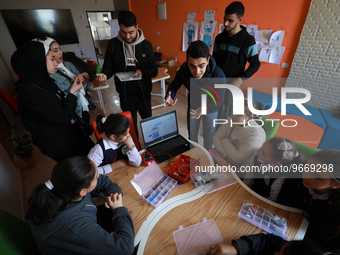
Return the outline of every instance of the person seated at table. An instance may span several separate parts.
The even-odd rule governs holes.
[[[190,140],[198,143],[198,133],[201,120],[203,124],[203,137],[204,147],[208,150],[212,148],[213,140],[213,136],[215,132],[214,121],[217,118],[218,110],[223,104],[224,96],[226,89],[220,89],[214,88],[214,84],[218,82],[216,78],[219,78],[218,83],[222,84],[226,84],[225,76],[222,70],[217,66],[213,57],[209,55],[209,47],[202,41],[198,40],[190,43],[186,53],[187,60],[178,70],[166,93],[165,101],[169,107],[177,104],[178,98],[175,99],[176,93],[183,84],[189,92],[188,98],[187,117],[187,126]],[[201,100],[201,95],[207,95],[207,105],[206,110],[207,114],[202,115]],[[211,94],[216,99],[211,100]]]
[[[128,163],[136,167],[140,166],[142,159],[135,145],[129,132],[130,130],[130,123],[128,118],[120,114],[110,114],[107,118],[99,114],[96,119],[98,133],[105,133],[104,135],[90,151],[88,156],[98,167],[99,174],[107,174],[116,169],[126,166]]]
[[[33,143],[38,146],[42,153],[53,159],[57,162],[69,157],[79,155],[87,155],[94,144],[86,132],[85,127],[78,121],[79,117],[75,112],[77,105],[77,98],[75,95],[83,86],[77,76],[69,89],[70,92],[66,95],[59,89],[50,75],[56,73],[57,64],[52,53],[44,44],[35,41],[31,41],[26,43],[16,50],[11,58],[11,63],[13,68],[19,79],[16,83],[17,102],[21,120],[31,135],[32,135]]]
[[[306,233],[306,237],[316,241],[324,247],[329,247],[340,253],[340,150],[322,150],[316,153],[309,158],[302,174],[302,178],[290,179],[287,178],[279,194],[277,202],[281,204],[301,209],[306,212],[310,222]]]
[[[239,239],[233,240],[231,244],[218,244],[210,246],[210,254],[213,255],[322,255],[325,251],[320,249],[319,245],[313,242],[305,240],[301,241],[286,241],[280,237],[272,234],[256,234],[254,235],[243,236]]]
[[[302,163],[301,156],[297,151],[295,143],[291,140],[286,138],[280,137],[274,137],[265,142],[260,149],[257,150],[254,160],[254,166],[258,166],[260,170],[264,166],[268,167],[273,166],[273,167],[282,165],[285,166],[289,166],[293,164],[297,166]],[[264,197],[268,198],[269,200],[276,201],[278,195],[285,180],[284,172],[281,172],[280,177],[276,178],[273,177],[269,174],[263,175],[262,173],[250,174],[246,174],[243,180],[253,190],[257,193]]]
[[[252,165],[255,154],[257,149],[259,149],[266,139],[266,135],[264,129],[253,119],[253,115],[248,106],[248,101],[246,98],[244,101],[244,115],[237,115],[233,114],[231,119],[228,120],[228,123],[221,125],[217,130],[213,138],[214,145],[216,149],[224,160],[225,160],[225,164],[229,163],[233,164]],[[258,103],[253,102],[255,109],[257,104]]]
[[[66,159],[58,163],[53,169],[50,180],[37,186],[29,200],[29,207],[27,212],[26,219],[30,227],[38,247],[42,254],[118,254],[125,255],[132,254],[134,250],[134,226],[130,215],[127,209],[122,204],[122,192],[120,187],[112,182],[107,176],[98,174],[96,166],[91,160],[84,156],[79,156]],[[91,195],[97,193],[101,193],[106,197],[104,206],[100,211],[93,203]],[[105,221],[108,216],[109,220]]]
[[[66,95],[69,93],[71,86],[76,76],[83,84],[83,88],[76,94],[77,98],[77,105],[76,112],[79,117],[83,119],[88,126],[90,124],[89,103],[89,99],[86,95],[86,90],[93,88],[93,86],[89,79],[90,77],[88,73],[84,72],[80,73],[76,67],[70,62],[63,59],[63,53],[61,50],[60,46],[56,40],[52,38],[46,36],[38,38],[32,40],[42,43],[49,48],[55,58],[55,61],[58,63],[57,70],[54,74],[50,75],[54,80],[57,85],[62,92]]]

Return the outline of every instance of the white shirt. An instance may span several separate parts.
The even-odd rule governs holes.
[[[104,157],[104,154],[102,149],[100,145],[97,143],[90,151],[87,157],[93,161],[97,166],[98,168],[98,173],[101,174],[107,174],[113,171],[110,164],[105,165],[100,167],[98,167],[102,162]],[[128,156],[129,162],[132,166],[136,166],[137,167],[141,165],[142,159],[136,147],[134,146],[132,150],[128,150],[126,154]],[[123,144],[112,141],[109,137],[108,138],[105,134],[103,137],[103,143],[105,150],[111,149],[116,150]],[[133,141],[131,137],[132,144],[135,145]]]

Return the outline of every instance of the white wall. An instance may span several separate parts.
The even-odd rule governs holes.
[[[286,85],[286,87],[295,87],[308,89],[311,93],[312,97],[308,104],[314,107],[329,110],[335,112],[340,112],[340,88],[339,84],[340,78],[340,43],[340,19],[339,15],[340,11],[339,1],[319,0],[312,0],[309,12],[301,35],[300,40],[294,59]]]
[[[11,0],[9,1],[0,1],[0,9],[71,9],[72,14],[75,26],[76,27],[79,40],[79,44],[67,45],[62,46],[62,51],[73,51],[73,48],[79,47],[86,52],[91,51],[91,55],[95,54],[93,43],[89,26],[87,19],[86,11],[114,11],[114,7],[113,0],[62,0],[54,1],[32,0]],[[0,28],[1,34],[0,47],[0,51],[4,58],[6,64],[10,67],[13,77],[16,77],[10,65],[10,60],[11,56],[16,49],[15,45],[1,15],[0,16]]]

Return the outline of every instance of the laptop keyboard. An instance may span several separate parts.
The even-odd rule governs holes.
[[[153,155],[157,155],[170,151],[170,150],[180,146],[186,144],[188,141],[181,136],[178,136],[176,137],[152,146],[148,148],[149,152],[153,154]]]

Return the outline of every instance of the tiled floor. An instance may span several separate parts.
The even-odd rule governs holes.
[[[29,198],[37,184],[43,183],[49,179],[53,168],[55,164],[53,160],[43,155],[37,147],[35,147],[34,156],[37,162],[36,166],[31,168],[25,167],[21,171],[24,209],[26,213],[27,207],[27,203]],[[188,137],[186,122],[186,116],[187,102],[184,85],[179,91],[177,95],[179,99],[176,105],[172,107],[162,107],[154,109],[152,113],[155,115],[169,111],[173,109],[177,111],[177,115],[180,132],[184,137]],[[116,91],[113,79],[109,80],[110,87],[102,91],[107,114],[121,112],[119,101],[119,97]],[[96,116],[103,113],[98,103],[96,103],[97,108],[91,112],[91,121],[95,120]],[[160,104],[163,99],[158,96],[152,96],[152,104],[155,105]],[[160,83],[154,83],[153,93],[159,93],[160,89]],[[97,92],[91,92],[92,99],[97,100]],[[94,134],[92,137],[93,141],[96,141]]]

